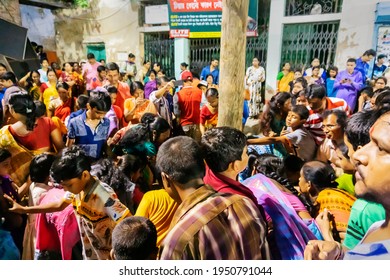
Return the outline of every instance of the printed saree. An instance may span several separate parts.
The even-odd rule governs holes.
[[[43,152],[41,151],[32,151],[17,143],[17,142],[12,135],[9,130],[9,125],[5,125],[7,126],[2,127],[0,131],[0,147],[8,150],[12,154],[11,161],[11,170],[9,175],[14,182],[20,187],[27,179],[29,174],[29,169],[30,163],[33,157]]]

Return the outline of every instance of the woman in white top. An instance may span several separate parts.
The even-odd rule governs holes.
[[[264,68],[260,66],[259,58],[255,57],[252,62],[252,66],[248,67],[246,74],[245,80],[246,86],[249,90],[250,94],[249,109],[249,117],[256,117],[260,114],[261,110],[261,105],[262,101],[261,96],[261,83],[265,81],[265,72]]]

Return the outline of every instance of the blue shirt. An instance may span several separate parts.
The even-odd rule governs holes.
[[[103,118],[95,129],[94,132],[86,123],[86,110],[82,114],[70,120],[68,127],[68,139],[75,139],[75,144],[79,145],[85,152],[89,157],[96,159],[100,158],[102,151],[102,149],[109,135],[110,122],[107,118]]]
[[[357,71],[361,72],[363,79],[363,83],[368,77],[368,71],[370,66],[368,65],[370,64],[361,60],[363,59],[359,58],[357,59],[356,60],[356,65],[355,70],[359,70]]]
[[[336,97],[336,95],[337,91],[334,88],[335,79],[333,80],[329,78],[326,81],[327,97]]]
[[[0,103],[4,97],[4,94],[6,90],[6,88],[2,88],[4,89],[0,90]]]
[[[210,65],[206,66],[202,69],[202,71],[200,77],[201,80],[205,80],[207,75],[211,74],[213,76],[213,80],[214,84],[218,85],[219,83],[219,69],[214,69],[211,73],[210,69]]]
[[[384,71],[386,70],[387,66],[385,65],[381,65],[380,67],[375,63],[373,67],[373,75],[372,75],[374,79],[378,78],[382,76]]]
[[[71,113],[68,120],[68,124],[70,121],[70,120],[80,115],[85,111],[87,110],[84,109],[78,109],[80,110]]]

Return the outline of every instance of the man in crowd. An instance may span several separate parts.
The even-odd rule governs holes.
[[[390,259],[390,187],[390,176],[388,171],[390,168],[390,162],[388,159],[390,156],[390,143],[388,133],[390,126],[390,113],[384,113],[374,124],[370,131],[370,137],[371,141],[366,145],[359,149],[353,154],[352,158],[357,170],[356,175],[355,193],[358,197],[381,204],[385,208],[386,218],[383,220],[372,224],[367,233],[356,247],[350,251],[344,252],[341,244],[334,241],[325,241],[313,240],[309,241],[305,251],[305,259],[311,260],[312,259],[329,259]]]
[[[354,111],[357,103],[358,97],[358,91],[362,88],[365,79],[357,68],[356,61],[353,57],[347,60],[347,66],[346,70],[338,72],[336,78],[333,89],[337,92],[336,97],[345,100],[350,108],[352,112]]]
[[[377,58],[377,62],[374,64],[372,78],[375,79],[376,79],[382,76],[387,67],[388,66],[384,65],[385,60],[387,57],[387,56],[383,54],[379,54]]]
[[[219,83],[219,74],[218,63],[219,63],[218,59],[214,58],[211,61],[210,65],[205,66],[202,70],[200,77],[201,80],[205,80],[207,76],[207,75],[211,74],[213,77],[213,83],[216,85],[220,84]]]
[[[172,220],[169,232],[163,243],[160,256],[162,260],[169,259],[173,260],[190,259],[196,260],[205,259],[232,260],[269,259],[269,253],[268,244],[265,238],[266,232],[265,222],[255,204],[249,199],[243,196],[215,192],[210,186],[204,184],[203,179],[205,172],[205,167],[200,146],[192,139],[186,136],[179,136],[166,141],[160,148],[157,155],[157,167],[161,174],[164,188],[175,201],[180,204]]]
[[[174,113],[176,116],[186,135],[194,139],[199,143],[201,135],[199,126],[200,124],[200,105],[202,98],[202,91],[198,88],[192,86],[193,77],[190,71],[182,73],[183,87],[178,93],[174,95]]]
[[[117,96],[116,101],[114,105],[118,106],[121,109],[122,115],[124,111],[124,101],[132,96],[130,94],[130,89],[127,83],[126,83],[119,81],[120,74],[119,67],[116,63],[112,62],[111,62],[106,65],[107,73],[107,80],[105,84],[103,85],[106,87],[113,86],[118,89],[117,90]]]
[[[331,98],[326,97],[326,90],[325,86],[313,84],[308,87],[306,95],[306,98],[311,109],[309,117],[306,122],[305,126],[312,134],[315,139],[317,144],[320,145],[325,138],[325,134],[322,128],[323,124],[322,123],[323,119],[322,115],[325,110],[341,110],[346,112],[347,116],[350,114],[350,109],[346,101],[339,98]]]
[[[356,60],[356,70],[357,70],[362,74],[363,82],[365,82],[370,79],[370,75],[369,75],[368,71],[370,67],[369,63],[376,55],[376,51],[372,49],[368,49],[370,50],[365,51],[361,57],[357,59]]]

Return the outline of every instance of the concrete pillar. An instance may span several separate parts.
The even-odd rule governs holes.
[[[367,50],[375,46],[373,38],[375,19],[376,2],[389,2],[387,1],[366,1],[344,0],[342,10],[338,36],[335,63],[339,68],[339,70],[344,70],[346,66],[346,62],[349,57],[358,58]],[[363,16],[355,16],[357,15],[365,15]]]
[[[282,48],[283,24],[283,20],[285,9],[285,0],[272,0],[270,10],[270,18],[269,27],[267,59],[266,76],[266,99],[268,100],[271,98],[272,92],[276,92],[276,79],[277,75],[280,70],[279,68]]]
[[[179,78],[181,70],[180,69],[180,63],[185,62],[190,65],[190,40],[186,38],[175,38],[174,41],[174,51],[175,57],[174,55],[174,60],[175,78]]]

